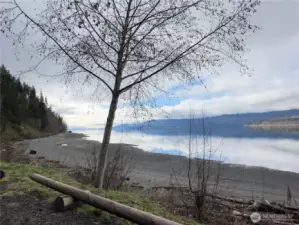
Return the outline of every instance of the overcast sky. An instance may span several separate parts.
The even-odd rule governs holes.
[[[199,82],[187,90],[181,84],[170,84],[168,90],[177,98],[167,99],[158,99],[158,105],[164,110],[170,114],[172,118],[188,117],[190,108],[199,116],[203,107],[207,115],[217,115],[231,113],[254,112],[262,112],[272,110],[282,110],[299,108],[299,0],[264,0],[253,19],[255,23],[263,28],[248,40],[248,47],[251,51],[245,55],[249,67],[254,70],[251,77],[240,75],[237,66],[231,65],[227,66],[220,76],[206,74],[202,75],[205,81],[206,88]],[[107,105],[109,103],[100,91],[96,94],[101,97],[101,102],[96,98],[92,98],[93,88],[89,86],[80,89],[77,84],[67,88],[64,83],[57,80],[48,80],[44,78],[39,78],[34,72],[22,77],[23,80],[36,87],[37,91],[42,90],[54,110],[61,113],[70,127],[77,126],[93,127],[99,124],[105,123],[108,111]],[[0,35],[0,45],[1,49],[0,64],[4,64],[12,73],[18,69],[28,67],[31,63],[26,54],[26,49],[20,49],[22,52],[20,61],[18,63],[12,51],[12,41]],[[123,106],[116,114],[116,123],[132,122],[131,109]],[[49,63],[42,69],[50,73],[57,71],[57,67]]]

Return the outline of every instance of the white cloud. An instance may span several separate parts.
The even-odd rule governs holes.
[[[293,108],[299,108],[299,29],[299,1],[262,1],[261,7],[253,19],[256,24],[260,25],[263,29],[248,39],[248,46],[252,52],[245,55],[248,61],[248,66],[254,70],[252,77],[241,76],[235,65],[227,65],[221,69],[221,76],[210,76],[205,73],[207,90],[201,85],[192,86],[189,91],[180,91],[175,94],[184,100],[174,106],[165,106],[161,108],[170,113],[172,117],[189,116],[190,105],[194,111],[200,113],[203,106],[206,113],[212,115],[217,115],[225,113],[252,112],[258,112],[272,110],[281,110]],[[66,88],[65,84],[59,81],[51,81],[47,84],[45,78],[37,78],[36,74],[32,73],[24,77],[23,80],[36,87],[37,91],[42,90],[55,110],[59,111],[64,117],[70,126],[95,126],[95,124],[105,123],[108,111],[105,106],[109,104],[109,97],[103,89],[99,89],[97,98],[90,99],[94,92],[96,85],[81,87],[78,83],[74,83],[70,88]],[[32,64],[25,51],[21,55],[21,62],[17,62],[12,52],[12,42],[6,38],[0,35],[1,49],[0,62],[6,65],[10,70],[14,71]],[[116,123],[135,121],[131,115],[132,109],[125,108],[116,112]],[[43,72],[53,73],[59,70],[54,64],[46,63],[43,68]],[[176,84],[178,83],[167,83],[165,87]]]
[[[194,111],[201,113],[201,108],[204,108],[206,113],[210,115],[217,115],[225,113],[258,112],[273,110],[282,110],[294,108],[299,108],[299,31],[299,27],[295,25],[299,23],[299,14],[294,13],[294,9],[299,9],[299,2],[294,1],[289,4],[282,5],[282,2],[267,2],[257,15],[258,23],[264,29],[248,40],[252,51],[246,55],[249,67],[254,69],[252,77],[242,76],[230,64],[223,68],[220,76],[211,76],[205,75],[207,90],[201,85],[192,86],[189,91],[181,90],[175,94],[184,100],[179,104],[171,107],[164,107],[164,109],[175,117],[179,117],[183,115],[187,115],[191,106]],[[277,17],[278,8],[281,7],[280,11],[283,15]],[[286,13],[286,6],[290,10]]]

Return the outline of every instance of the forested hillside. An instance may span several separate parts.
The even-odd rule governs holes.
[[[54,112],[48,104],[46,95],[44,97],[42,92],[38,93],[34,88],[25,83],[23,83],[18,79],[11,75],[9,71],[2,65],[0,69],[1,96],[0,100],[1,114],[1,135],[11,140],[15,140],[23,138],[32,138],[66,131],[67,126],[60,115]]]

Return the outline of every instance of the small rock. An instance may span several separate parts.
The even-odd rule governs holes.
[[[37,153],[37,151],[35,150],[30,150],[29,154],[33,155]]]

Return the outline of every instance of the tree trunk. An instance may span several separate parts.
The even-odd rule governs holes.
[[[96,177],[96,187],[98,188],[102,188],[103,186],[104,176],[106,167],[108,150],[108,146],[110,142],[110,138],[114,119],[115,117],[115,112],[116,112],[119,95],[117,95],[113,94],[107,119],[105,127],[103,139],[101,147],[99,154]]]

